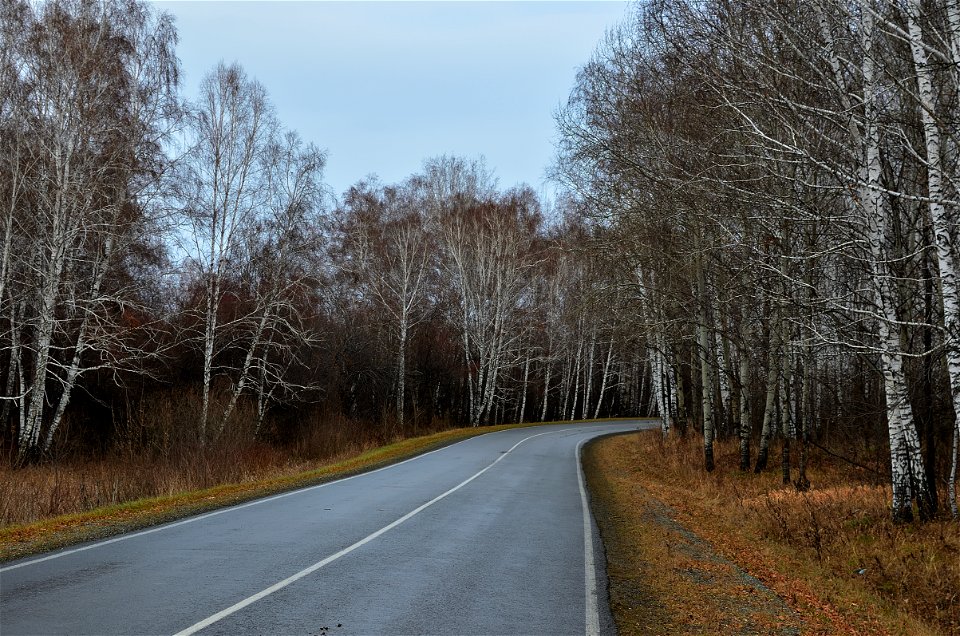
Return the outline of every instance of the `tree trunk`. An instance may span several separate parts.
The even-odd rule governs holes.
[[[960,291],[957,279],[957,266],[950,240],[950,224],[946,207],[943,202],[943,184],[944,178],[941,158],[942,142],[940,130],[934,115],[935,107],[934,83],[924,47],[922,30],[919,23],[921,8],[918,0],[911,0],[907,5],[908,26],[913,61],[916,72],[921,115],[925,141],[927,182],[929,199],[928,210],[934,230],[939,279],[941,285],[945,327],[949,338],[960,336]],[[952,395],[952,404],[956,431],[960,431],[960,348],[955,344],[946,348],[947,366]],[[960,27],[955,4],[948,13],[952,27]],[[928,503],[935,506],[935,492],[929,492]],[[953,41],[955,44],[960,33],[954,33]],[[952,474],[948,480],[952,483],[956,477]]]
[[[866,10],[863,17],[864,57],[863,61],[865,125],[865,192],[862,200],[867,207],[866,211],[874,289],[874,299],[881,316],[879,322],[879,341],[881,349],[881,369],[883,373],[890,445],[892,486],[892,513],[895,520],[912,520],[912,498],[924,498],[926,479],[920,453],[920,446],[906,387],[900,352],[901,346],[898,332],[890,327],[896,323],[896,315],[891,303],[892,296],[886,272],[883,266],[886,261],[883,245],[887,218],[887,212],[881,189],[882,169],[881,146],[875,77],[873,14]]]
[[[601,385],[599,391],[596,408],[593,415],[594,419],[599,418],[604,395],[606,390],[608,379],[613,347],[613,341],[612,338],[608,348],[608,353],[603,368]]]
[[[529,372],[531,360],[530,352],[528,348],[524,366],[522,398],[521,401],[519,419],[519,424],[524,422],[527,399]]]
[[[572,398],[572,405],[569,414],[569,420],[574,421],[577,408],[580,389],[580,374],[583,343],[582,339],[578,339],[578,348],[574,363],[573,372],[574,384]]]
[[[795,395],[795,388],[793,382],[794,377],[792,356],[788,356],[785,365],[784,390],[779,397],[782,429],[782,483],[786,485],[791,483],[791,441],[794,435],[794,415],[792,405]]]
[[[221,416],[217,429],[217,436],[222,435],[228,421],[234,411],[240,396],[246,387],[257,349],[260,347],[263,334],[269,320],[270,308],[270,300],[264,309],[259,321],[254,335],[249,346],[237,381],[234,385],[229,401]]]
[[[742,472],[750,469],[750,445],[752,430],[752,424],[749,389],[749,360],[745,350],[741,350],[739,360],[739,376],[738,381],[740,392],[739,443],[739,452],[740,458],[739,467]]]
[[[722,334],[724,326],[719,309],[719,303],[714,302],[714,319],[715,328],[714,333],[717,362],[717,378],[719,382],[721,401],[721,407],[719,411],[722,415],[723,420],[719,428],[726,435],[731,429],[733,420],[732,401],[732,395],[729,378],[733,375],[729,373],[728,362],[729,356],[726,349],[728,340]]]
[[[551,362],[547,360],[545,365],[546,367],[545,372],[544,389],[543,402],[540,420],[544,423],[547,419],[548,411],[548,403],[552,366]]]
[[[399,341],[397,367],[397,390],[396,409],[399,427],[403,432],[405,424],[405,394],[406,364],[407,328],[407,321],[405,311],[401,317],[399,329]]]
[[[700,358],[702,396],[703,422],[704,462],[705,469],[709,472],[714,470],[714,450],[713,446],[715,433],[714,424],[714,383],[712,375],[711,344],[712,339],[709,332],[708,297],[706,278],[702,263],[698,262],[698,269],[697,273],[700,301],[700,313],[697,327]]]
[[[766,383],[766,398],[757,459],[754,468],[754,473],[759,473],[766,469],[768,461],[769,445],[772,429],[772,425],[775,414],[776,403],[779,381],[781,356],[779,351],[780,345],[779,335],[781,327],[779,323],[779,312],[775,312],[770,329],[770,338],[768,356],[768,365]]]

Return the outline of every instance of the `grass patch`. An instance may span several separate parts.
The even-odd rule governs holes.
[[[322,462],[286,458],[282,463],[264,452],[221,453],[213,457],[193,458],[189,464],[156,460],[137,462],[100,462],[74,465],[41,465],[19,470],[5,469],[0,476],[0,511],[30,510],[40,518],[0,526],[0,562],[135,530],[251,500],[341,478],[399,461],[478,435],[514,428],[564,423],[549,422],[446,430],[423,436],[403,439],[384,445],[369,443],[348,445]],[[24,499],[49,505],[49,510],[60,510],[69,506],[81,508],[73,512],[43,515],[43,506],[26,507]],[[198,488],[194,485],[217,480],[218,475],[233,479]],[[96,505],[105,497],[116,499],[107,505]],[[150,496],[136,496],[130,494],[148,492]]]
[[[702,470],[702,441],[694,436],[663,441],[658,431],[601,440],[588,448],[585,463],[608,554],[612,606],[620,633],[648,634],[719,633],[778,633],[769,625],[732,624],[746,615],[734,605],[725,607],[723,597],[702,584],[719,578],[692,561],[686,539],[670,522],[703,538],[722,558],[739,565],[785,601],[800,619],[795,628],[806,634],[960,634],[960,525],[945,519],[922,524],[895,525],[889,520],[889,491],[855,469],[823,457],[813,457],[808,473],[814,489],[805,494],[782,484],[779,469],[758,475],[737,471],[737,443],[719,442],[715,449],[718,468],[711,475]],[[788,616],[773,618],[777,630],[792,626]]]

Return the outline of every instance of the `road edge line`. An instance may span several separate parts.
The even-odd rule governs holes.
[[[579,441],[574,453],[576,465],[583,517],[584,549],[585,613],[585,636],[599,636],[600,632],[597,583],[595,566],[593,536],[589,504],[586,492],[585,481],[581,458],[582,448],[587,439]]]

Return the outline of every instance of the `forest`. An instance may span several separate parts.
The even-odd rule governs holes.
[[[960,128],[960,4],[955,0],[887,2],[645,0],[599,44],[556,117],[559,142],[553,177],[563,188],[556,201],[541,200],[530,186],[502,189],[482,158],[428,157],[419,172],[394,185],[367,179],[338,194],[323,183],[326,153],[281,123],[266,88],[236,63],[221,63],[204,76],[195,102],[182,96],[173,19],[136,0],[0,0],[0,448],[11,473],[83,460],[210,469],[214,457],[233,466],[255,456],[315,458],[331,453],[330,438],[374,443],[449,427],[623,416],[660,416],[663,435],[701,438],[704,471],[714,470],[714,440],[738,439],[740,470],[766,471],[777,450],[784,483],[806,491],[808,457],[820,452],[881,472],[891,488],[891,515],[898,521],[956,513],[957,415],[960,408],[960,295],[957,282]],[[115,503],[117,488],[82,500]]]
[[[885,451],[893,519],[930,518],[947,505],[956,517],[957,412],[960,407],[960,309],[957,284],[958,82],[960,75],[960,3],[948,1],[684,2],[654,0],[640,4],[623,25],[612,31],[580,73],[577,85],[557,118],[562,137],[557,172],[595,223],[600,249],[628,262],[620,287],[628,291],[634,332],[643,342],[655,413],[664,414],[662,430],[694,428],[703,436],[703,469],[714,470],[714,439],[735,436],[739,441],[739,469],[766,470],[773,437],[779,437],[783,482],[807,490],[806,461],[811,450],[842,455],[851,462]]]

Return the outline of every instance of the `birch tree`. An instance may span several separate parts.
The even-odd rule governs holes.
[[[232,271],[237,268],[244,236],[255,222],[267,199],[267,172],[263,159],[266,149],[276,135],[277,124],[263,86],[247,77],[241,66],[220,64],[201,81],[199,101],[191,117],[192,142],[182,179],[186,233],[183,244],[204,292],[199,318],[199,339],[203,351],[202,404],[198,420],[200,439],[206,439],[214,378],[220,370],[215,363],[221,344],[217,339],[226,326],[221,322],[221,307]],[[225,421],[221,418],[217,425],[218,430],[223,428]]]
[[[651,1],[640,4],[621,27],[611,32],[581,72],[569,102],[557,117],[562,140],[557,176],[594,212],[596,226],[615,229],[617,241],[605,247],[628,261],[636,272],[657,411],[666,412],[662,369],[678,366],[677,385],[691,381],[690,363],[697,365],[698,385],[677,387],[677,404],[698,397],[707,456],[714,416],[725,415],[716,432],[726,435],[729,419],[738,420],[742,468],[749,467],[753,419],[762,424],[756,470],[765,469],[770,440],[778,429],[783,433],[782,469],[788,482],[792,475],[791,439],[800,443],[798,488],[805,489],[806,439],[844,398],[824,395],[829,382],[856,382],[880,389],[888,428],[894,518],[909,519],[915,503],[924,517],[936,508],[933,478],[938,426],[929,397],[917,418],[917,368],[926,369],[925,391],[939,384],[936,360],[946,358],[944,381],[954,387],[956,192],[955,118],[959,12],[953,2],[795,2],[701,3]],[[880,372],[865,380],[855,380],[856,371],[872,365]],[[934,302],[930,267],[938,273],[940,302]],[[660,339],[674,329],[679,337],[674,351]],[[687,308],[684,319],[673,313],[673,305]],[[697,342],[695,361],[689,357],[690,342]],[[748,360],[767,360],[753,369]]]
[[[3,280],[10,360],[7,383],[18,410],[17,447],[20,462],[50,450],[80,377],[95,370],[134,367],[140,362],[131,330],[121,322],[124,311],[137,303],[136,290],[125,286],[117,274],[127,250],[146,239],[151,229],[151,197],[164,166],[160,146],[177,114],[175,36],[169,16],[153,14],[147,6],[132,2],[106,2],[95,5],[67,1],[33,5],[5,2],[5,15],[19,15],[22,34],[4,54],[17,70],[11,102],[6,103],[5,117],[16,114],[16,121],[4,119],[4,142],[11,179],[5,185]],[[9,246],[14,235],[25,239],[15,252]]]
[[[947,135],[947,146],[952,146],[950,153],[944,145],[943,119],[955,119],[960,107],[957,101],[939,105],[935,91],[935,79],[928,42],[933,38],[925,35],[921,24],[924,18],[921,2],[912,0],[906,4],[909,43],[916,74],[917,90],[916,94],[924,133],[924,156],[927,175],[927,208],[933,228],[944,316],[944,325],[950,342],[946,349],[947,366],[952,396],[954,426],[949,484],[949,500],[953,516],[958,517],[956,485],[957,461],[957,441],[960,436],[960,345],[960,288],[958,284],[958,261],[952,238],[952,226],[956,226],[956,202],[947,202],[948,189],[952,183],[952,194],[957,194],[957,140]],[[940,59],[957,64],[960,60],[960,10],[955,2],[947,2],[948,29],[941,41],[949,46],[947,51],[934,49]],[[959,72],[954,65],[952,76],[954,93],[960,90]]]
[[[288,376],[292,365],[305,365],[298,355],[301,350],[315,345],[318,336],[308,324],[318,279],[319,258],[322,247],[320,231],[324,192],[321,178],[326,156],[311,144],[305,144],[295,132],[286,132],[270,142],[259,159],[263,164],[266,198],[256,222],[244,229],[247,244],[241,280],[252,305],[235,329],[242,335],[235,346],[242,354],[242,362],[235,372],[227,404],[219,418],[221,431],[235,409],[240,398],[249,387],[257,391],[258,432],[269,403],[281,392],[288,403],[313,390],[312,386],[291,381]]]
[[[346,264],[360,279],[363,292],[375,302],[378,309],[391,323],[395,355],[395,409],[401,431],[404,427],[407,398],[407,353],[412,331],[425,319],[428,302],[428,293],[435,268],[435,244],[427,230],[424,217],[414,193],[410,187],[362,189],[354,186],[349,193],[345,204],[346,218],[341,221],[344,247],[348,255]]]
[[[513,324],[533,260],[531,248],[539,218],[532,195],[522,191],[505,197],[502,201],[478,200],[462,189],[458,191],[442,180],[433,187],[433,192],[453,192],[436,221],[438,236],[444,252],[443,267],[453,285],[467,378],[470,424],[477,426],[489,418],[497,396],[502,372],[516,362],[509,357],[518,337]]]

